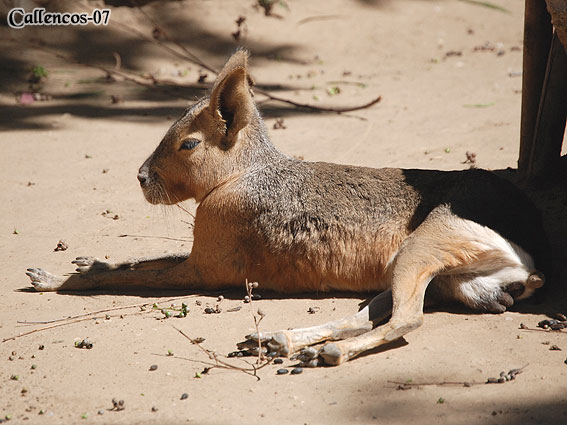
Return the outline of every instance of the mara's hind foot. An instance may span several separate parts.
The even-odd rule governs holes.
[[[533,294],[535,290],[543,286],[545,281],[543,274],[537,271],[530,273],[521,269],[518,269],[513,272],[522,276],[516,280],[514,279],[508,279],[498,282],[502,274],[491,276],[485,276],[461,282],[458,287],[457,297],[467,305],[477,311],[491,313],[502,313],[514,305],[515,301],[528,298]]]
[[[65,280],[65,278],[52,274],[42,269],[38,268],[28,268],[26,274],[30,279],[32,285],[36,291],[42,292],[57,291],[61,286]]]
[[[256,350],[259,344],[269,357],[288,357],[295,352],[294,348],[291,341],[291,336],[288,331],[277,331],[275,332],[265,332],[255,333],[245,336],[246,340],[238,344],[237,345],[240,350]]]
[[[338,365],[347,360],[336,343],[330,342],[305,346],[305,345],[296,346],[292,343],[293,335],[288,331],[278,331],[276,332],[261,332],[259,335],[256,333],[246,336],[247,340],[238,344],[238,349],[247,351],[253,355],[257,355],[258,351],[258,343],[260,343],[263,353],[271,358],[280,357],[286,357],[292,360],[299,360],[301,367],[316,367],[326,365]]]

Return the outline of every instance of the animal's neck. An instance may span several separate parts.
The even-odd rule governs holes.
[[[267,131],[262,121],[258,115],[258,120],[250,124],[247,136],[242,138],[247,141],[241,145],[241,151],[238,156],[239,170],[236,170],[239,174],[248,170],[266,166],[282,160],[287,157],[276,148],[269,138]]]

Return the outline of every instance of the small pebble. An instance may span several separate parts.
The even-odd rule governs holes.
[[[180,398],[182,400],[184,400],[188,398],[189,397],[187,393],[183,393]]]
[[[124,400],[121,400],[117,401],[114,397],[112,400],[113,408],[114,410],[119,411],[123,410],[125,409],[124,404]]]
[[[81,341],[76,341],[75,343],[75,347],[77,348],[81,348],[92,349],[93,345],[88,339],[84,339]]]
[[[250,302],[250,298],[247,294],[244,298],[244,303],[248,303]]]
[[[100,410],[96,413],[99,415],[103,415],[104,413],[104,411],[102,410]]]
[[[292,375],[301,374],[303,372],[303,368],[301,367],[294,367],[296,368],[292,369],[291,373]]]
[[[546,329],[550,326],[558,323],[557,320],[550,319],[546,319],[539,322],[538,323],[538,327]]]
[[[158,369],[158,366],[154,364],[155,365],[151,365],[149,369],[150,371],[154,371]]]
[[[562,350],[559,346],[555,345],[552,345],[549,350],[554,351],[560,351]]]
[[[39,345],[38,349],[40,350],[44,350],[45,346],[42,344],[40,345]]]
[[[283,359],[279,358],[277,358],[273,360],[273,363],[276,364],[283,364]]]
[[[157,412],[158,410],[158,408],[154,406],[151,408],[152,413],[153,412]]]
[[[214,314],[215,312],[214,308],[208,307],[204,309],[204,312],[207,314]]]
[[[223,295],[220,295],[217,297],[217,301],[220,302],[224,300],[224,296]]]
[[[289,373],[289,371],[290,370],[286,369],[281,368],[283,369],[278,369],[276,373],[279,375],[283,375]]]

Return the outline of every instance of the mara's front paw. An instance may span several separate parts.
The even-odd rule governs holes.
[[[40,292],[57,291],[61,286],[64,280],[63,278],[52,274],[39,268],[28,268],[26,274],[31,280],[32,285],[36,290]]]
[[[71,263],[77,266],[76,272],[83,274],[88,273],[97,273],[111,270],[112,266],[108,263],[100,260],[94,257],[78,257]]]

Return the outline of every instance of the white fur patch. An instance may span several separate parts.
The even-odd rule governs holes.
[[[458,224],[460,228],[471,235],[471,242],[483,251],[498,251],[500,255],[504,254],[505,260],[500,268],[495,262],[476,262],[468,267],[458,269],[445,278],[456,286],[455,290],[459,293],[458,298],[465,298],[468,303],[476,304],[482,301],[495,300],[504,287],[513,282],[526,282],[530,274],[535,271],[532,257],[519,246],[501,236],[491,229],[471,221],[467,221]],[[527,298],[533,294],[534,289],[526,288],[524,292],[518,299]]]

